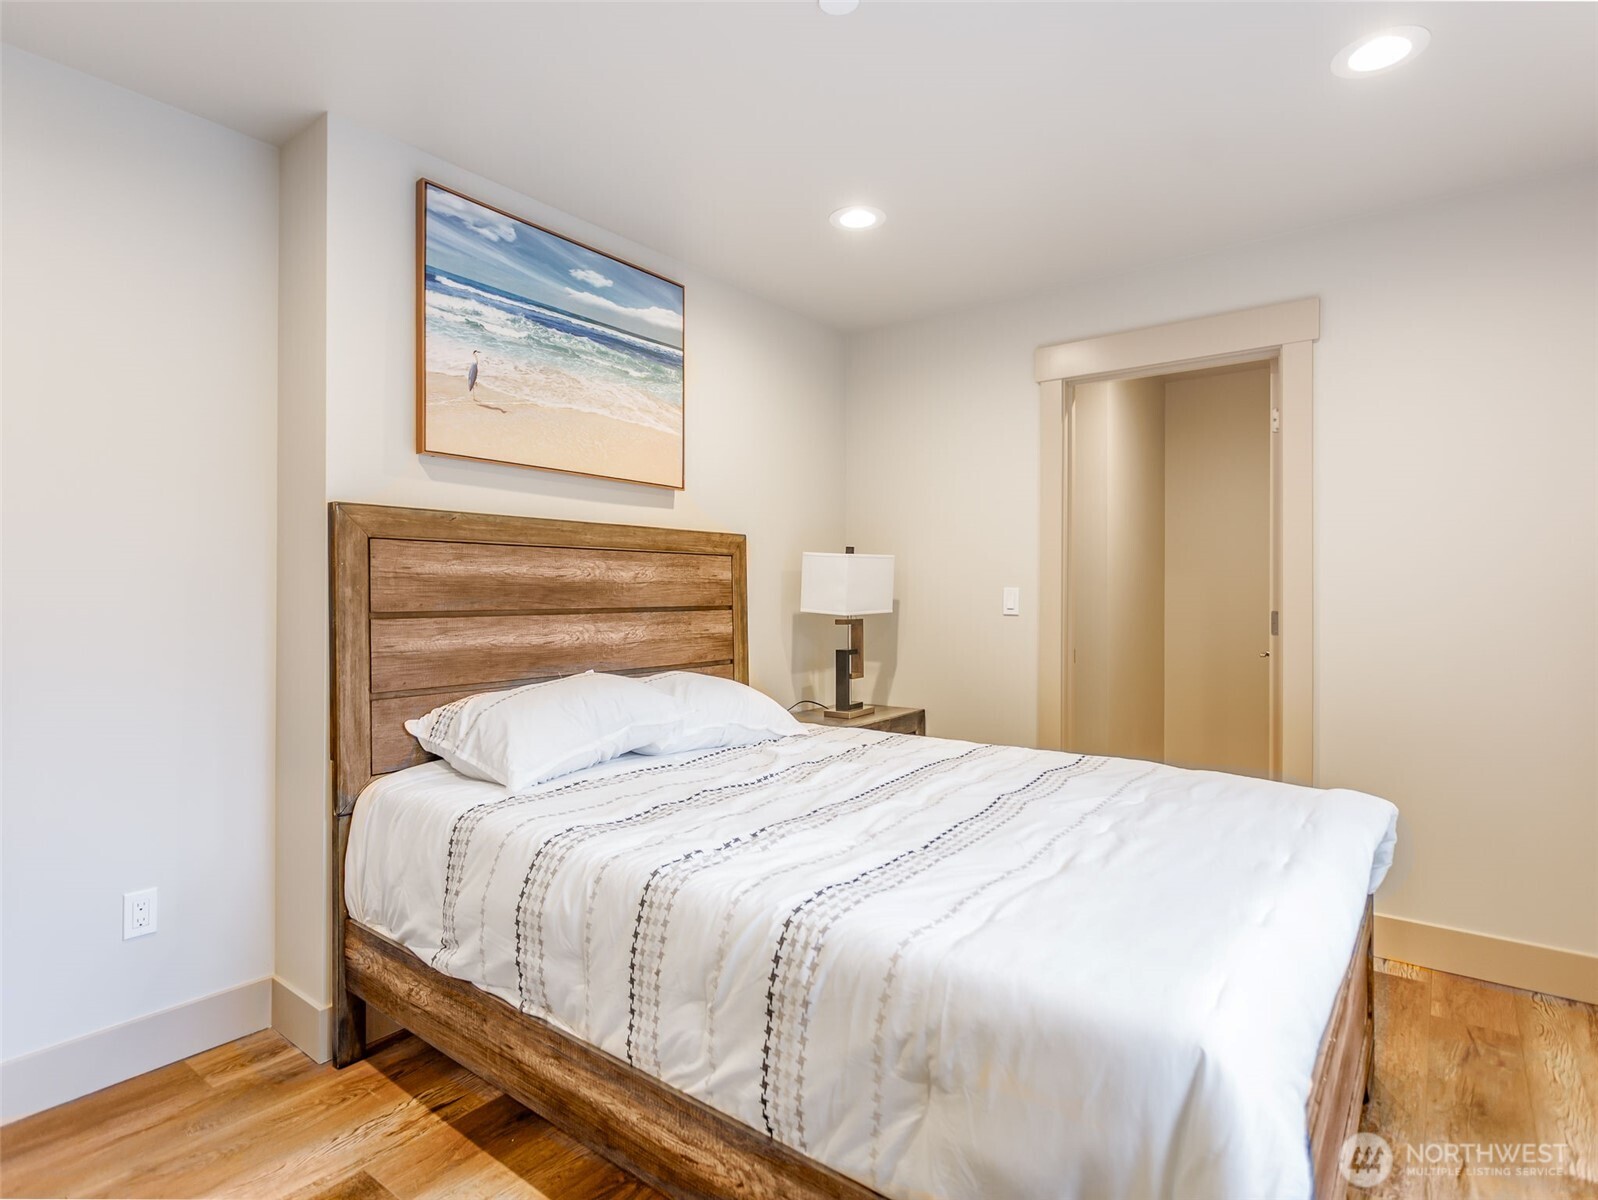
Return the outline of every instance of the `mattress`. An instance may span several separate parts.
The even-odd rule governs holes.
[[[433,762],[374,780],[355,806],[345,876],[349,915],[443,971],[486,990],[893,1198],[1291,1198],[1311,1195],[1305,1112],[1316,1055],[1365,907],[1391,861],[1397,811],[1383,799],[1130,761],[853,730],[818,729],[760,745],[659,758],[631,755],[516,795]]]

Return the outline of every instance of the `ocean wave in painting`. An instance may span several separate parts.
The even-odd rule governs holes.
[[[428,269],[426,280],[427,371],[461,378],[461,395],[474,350],[478,352],[479,382],[514,405],[545,405],[595,413],[678,435],[682,429],[683,350],[442,271]],[[454,398],[430,394],[430,401]]]

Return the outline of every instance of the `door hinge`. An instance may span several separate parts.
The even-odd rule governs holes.
[[[1279,611],[1273,610],[1270,615],[1270,632],[1272,636],[1279,636]]]
[[[1280,432],[1281,425],[1280,418],[1281,416],[1279,408],[1273,407],[1270,414],[1271,422],[1271,432],[1276,433]]]

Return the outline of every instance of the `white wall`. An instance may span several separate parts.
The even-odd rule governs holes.
[[[39,1100],[17,1092],[19,1056],[271,975],[274,519],[277,155],[272,147],[8,47],[3,50],[3,472],[3,971],[7,1114]],[[159,887],[159,933],[121,940],[122,892]],[[179,1031],[167,1057],[197,1050]]]
[[[297,447],[283,471],[308,477],[325,464],[325,499],[733,531],[748,534],[751,682],[786,703],[803,694],[819,695],[830,674],[831,621],[796,615],[800,552],[840,546],[843,526],[842,469],[835,450],[842,435],[842,342],[838,334],[732,289],[646,249],[334,115],[301,138],[325,138],[325,229],[308,237],[325,236],[325,388],[322,394],[283,402],[325,407],[325,444]],[[505,466],[418,457],[414,451],[415,181],[424,176],[677,280],[687,287],[687,488],[680,492]],[[326,656],[319,662],[283,660],[279,688],[304,697],[303,717],[279,751],[282,778],[296,782],[280,796],[278,975],[303,996],[327,1004]],[[285,609],[326,620],[325,578],[302,546],[285,546],[285,580],[292,574],[299,592],[279,598]],[[321,169],[315,152],[294,142],[284,153],[284,195]],[[285,259],[301,250],[285,241]],[[325,631],[312,644],[326,648]]]
[[[1378,911],[1512,939],[1598,953],[1598,801],[1595,797],[1598,505],[1595,495],[1598,177],[1590,170],[1235,249],[1029,299],[861,335],[849,343],[846,388],[849,540],[901,556],[893,703],[926,706],[932,733],[1027,744],[1035,738],[1036,619],[999,616],[1001,586],[1023,584],[1026,613],[1037,613],[1039,402],[1030,367],[1036,346],[1309,295],[1323,298],[1323,332],[1315,357],[1316,744],[1318,781],[1388,795],[1404,812],[1398,864],[1378,899]]]

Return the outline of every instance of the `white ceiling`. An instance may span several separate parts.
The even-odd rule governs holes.
[[[285,140],[323,110],[339,113],[839,328],[867,328],[1598,159],[1598,6],[1586,3],[1077,4],[863,3],[850,17],[826,17],[814,3],[135,3],[5,3],[4,40],[272,142]],[[1332,76],[1333,53],[1361,34],[1399,23],[1428,26],[1431,47],[1411,64],[1363,81]],[[828,213],[847,202],[874,204],[889,215],[881,229],[851,236],[828,225]]]

